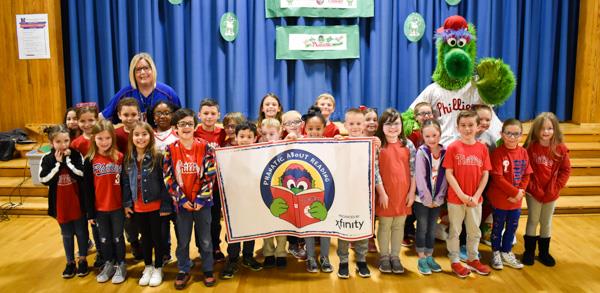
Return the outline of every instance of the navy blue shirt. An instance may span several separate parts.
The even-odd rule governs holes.
[[[140,110],[144,115],[148,108],[150,108],[158,102],[165,100],[180,107],[182,107],[178,96],[171,87],[158,81],[154,90],[148,97],[143,96],[139,90],[134,88],[129,85],[118,91],[111,99],[108,104],[102,112],[105,119],[112,119],[113,123],[118,123],[118,116],[116,110],[118,104],[120,100],[126,97],[132,97],[136,99],[140,106]]]

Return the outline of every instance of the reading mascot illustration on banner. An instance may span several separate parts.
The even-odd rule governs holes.
[[[280,219],[288,222],[299,228],[325,220],[334,199],[335,189],[334,181],[328,168],[319,158],[309,152],[297,149],[293,149],[282,152],[271,159],[265,167],[261,177],[260,189],[263,200],[272,215]]]

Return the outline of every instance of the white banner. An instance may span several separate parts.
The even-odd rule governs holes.
[[[344,9],[353,8],[357,8],[357,0],[280,0],[280,8],[346,8]]]
[[[293,50],[328,51],[343,50],[347,50],[347,38],[346,34],[289,34],[288,45],[288,50]]]
[[[281,235],[290,235],[302,237],[319,236],[332,236],[352,241],[369,238],[373,235],[374,204],[374,151],[371,139],[349,139],[340,141],[331,139],[303,139],[303,140],[256,144],[248,146],[216,149],[217,172],[226,227],[229,242],[236,242]]]

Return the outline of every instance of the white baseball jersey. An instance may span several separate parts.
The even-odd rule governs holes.
[[[475,83],[472,80],[460,89],[451,91],[443,88],[438,83],[432,83],[424,89],[410,106],[411,110],[418,102],[429,102],[432,106],[434,111],[438,112],[439,116],[438,120],[442,128],[442,134],[440,143],[447,147],[448,145],[459,137],[456,120],[460,111],[470,109],[472,105],[484,103],[479,96]],[[502,123],[492,109],[492,118],[489,129],[486,131],[495,141],[499,139],[502,126]]]

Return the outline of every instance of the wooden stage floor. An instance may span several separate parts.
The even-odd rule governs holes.
[[[444,243],[438,241],[435,254],[445,272],[428,276],[421,276],[416,269],[417,258],[413,248],[402,248],[401,259],[407,271],[402,275],[382,275],[376,268],[377,254],[369,254],[368,261],[372,274],[372,278],[364,279],[356,276],[351,252],[351,279],[339,280],[335,273],[327,274],[323,273],[313,274],[306,272],[304,264],[288,256],[288,268],[284,270],[271,269],[255,272],[242,268],[232,280],[219,280],[216,287],[207,290],[202,284],[198,266],[194,267],[192,281],[184,291],[201,290],[220,292],[378,292],[447,292],[464,291],[487,292],[600,292],[600,215],[559,215],[554,218],[551,251],[558,263],[554,268],[548,268],[539,263],[521,270],[506,268],[501,271],[493,271],[490,276],[472,275],[465,280],[458,279],[450,271]],[[159,288],[145,288],[138,286],[137,282],[143,269],[143,262],[134,263],[131,254],[127,253],[128,269],[128,279],[122,285],[98,284],[95,280],[96,271],[83,278],[62,279],[61,275],[65,262],[58,224],[50,217],[30,216],[11,216],[9,221],[0,222],[0,292],[157,292],[175,292],[173,285],[176,272],[176,263],[172,262],[165,269],[165,280]],[[522,239],[526,219],[522,216],[518,233],[519,242],[514,250],[519,257],[523,250]],[[491,252],[488,246],[480,245],[482,260],[488,264]],[[336,243],[334,239],[331,249],[330,258],[337,271],[338,258],[335,253]],[[223,264],[216,264],[215,271],[220,271]],[[93,255],[88,257],[88,262],[93,263]],[[257,241],[257,248],[261,247],[262,241]],[[191,256],[198,256],[196,251]]]

